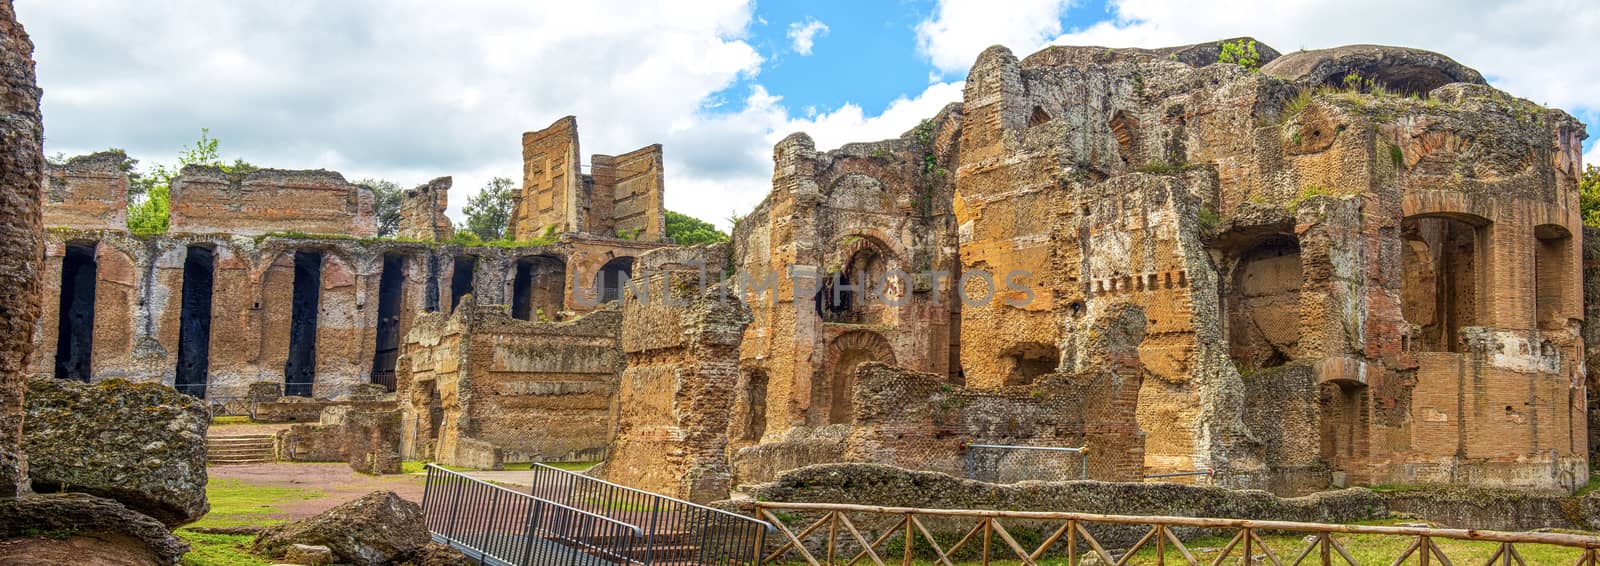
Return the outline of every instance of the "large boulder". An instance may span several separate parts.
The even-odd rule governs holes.
[[[130,509],[115,501],[85,494],[31,495],[19,498],[0,498],[0,565],[21,564],[50,564],[175,565],[190,546],[173,536],[161,522]]]
[[[294,544],[325,546],[332,550],[338,562],[362,566],[372,566],[402,562],[415,556],[431,539],[424,525],[421,507],[389,491],[378,491],[301,521],[269,528],[259,534],[254,544],[256,550],[272,557],[280,557]]]
[[[205,437],[210,417],[201,401],[159,384],[135,383],[114,379],[91,384],[45,377],[31,379],[27,393],[24,438],[29,477],[35,492],[44,493],[67,491],[80,492],[114,499],[171,527],[194,522],[209,510],[205,489],[207,482]]]

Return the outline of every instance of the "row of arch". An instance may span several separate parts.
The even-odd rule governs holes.
[[[124,259],[128,268],[135,264],[128,254],[99,240],[66,242],[62,255],[56,326],[54,344],[53,374],[58,378],[88,382],[93,378],[96,318],[96,298],[101,254]],[[317,340],[325,263],[329,258],[350,265],[328,249],[312,248],[271,252],[268,261],[251,270],[248,280],[255,297],[252,308],[260,310],[268,272],[278,265],[291,277],[288,345],[284,368],[285,395],[313,396],[317,372]],[[204,399],[211,369],[211,333],[218,264],[236,256],[232,252],[206,241],[182,247],[182,279],[178,292],[179,328],[173,385],[182,392]],[[389,252],[379,254],[378,295],[370,378],[391,388],[403,334],[402,313],[410,303],[405,299],[411,260],[426,261],[420,311],[433,312],[443,310],[439,256]],[[512,317],[524,320],[553,320],[565,307],[566,260],[556,255],[536,254],[516,258],[510,280]],[[454,257],[449,278],[449,313],[475,288],[480,256],[465,254]],[[616,300],[632,271],[632,257],[617,257],[607,262],[594,274],[594,292],[604,300]],[[127,281],[131,285],[146,287],[156,284],[148,276]]]

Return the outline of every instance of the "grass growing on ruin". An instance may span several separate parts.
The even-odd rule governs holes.
[[[572,472],[581,472],[593,467],[597,462],[545,462],[544,464],[551,467]],[[416,460],[402,461],[401,474],[412,474],[423,473],[426,468],[427,462]],[[532,470],[533,463],[511,463],[503,465],[502,471]],[[434,464],[449,471],[468,472],[479,471],[475,468]]]
[[[225,416],[214,416],[211,420],[211,425],[232,425],[257,424],[250,416]]]

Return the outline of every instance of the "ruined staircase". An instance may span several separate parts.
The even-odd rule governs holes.
[[[270,463],[276,460],[275,436],[271,434],[244,434],[246,435],[207,436],[207,460],[209,464],[229,464]]]

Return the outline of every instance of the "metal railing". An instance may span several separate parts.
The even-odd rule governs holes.
[[[629,558],[644,564],[757,564],[768,526],[764,521],[632,488],[540,464],[534,464],[530,492],[534,497],[555,502],[637,526],[644,531],[645,544],[633,550]]]
[[[964,444],[966,478],[993,483],[1011,483],[1027,479],[1046,481],[1060,481],[1076,479],[1088,479],[1087,447],[1066,447],[978,444]],[[1061,473],[1066,470],[1053,456],[1064,454],[1075,455],[1077,460],[1076,473]],[[1030,454],[1047,456],[1047,460],[1029,460],[1025,457]]]
[[[644,533],[638,528],[623,522],[492,484],[429,464],[422,505],[425,523],[435,541],[451,545],[479,563],[512,566],[637,564],[631,557],[644,543]]]
[[[764,554],[762,564],[810,564],[914,564],[914,555],[932,556],[934,564],[952,565],[956,560],[1015,560],[1025,565],[1037,565],[1049,552],[1052,564],[1075,566],[1091,553],[1103,565],[1146,564],[1269,564],[1274,566],[1316,564],[1323,566],[1373,564],[1477,564],[1492,565],[1562,564],[1600,566],[1600,537],[1550,532],[1514,533],[1491,531],[1394,526],[1350,525],[1185,517],[1104,515],[1081,513],[900,508],[841,504],[756,502],[757,514],[772,523],[782,543]],[[1117,529],[1135,541],[1116,556],[1100,541]],[[966,534],[944,547],[926,524],[962,527],[954,531]],[[1182,538],[1220,535],[1220,547],[1191,549]],[[1039,540],[1013,535],[1019,528],[1038,529]],[[817,518],[800,531],[791,530],[785,521],[801,523]],[[876,521],[891,525],[877,530],[858,527]],[[898,541],[901,548],[891,549],[885,544]],[[1041,541],[1024,545],[1018,539]],[[896,549],[899,557],[885,557]]]
[[[375,370],[371,373],[370,382],[376,384],[384,385],[389,393],[396,392],[396,372],[393,370],[381,371]]]

